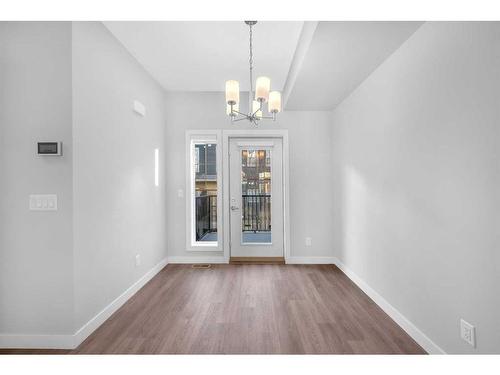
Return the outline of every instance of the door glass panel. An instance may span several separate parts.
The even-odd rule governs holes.
[[[196,143],[194,146],[194,176],[195,180],[194,189],[194,205],[195,211],[194,213],[195,241],[204,243],[215,242],[218,240],[217,231],[217,192],[218,188],[217,183],[216,156],[216,144],[206,143]]]
[[[242,243],[272,243],[271,218],[271,151],[264,149],[243,149],[241,152],[241,187],[242,195],[241,199],[242,221],[241,227],[242,233]]]

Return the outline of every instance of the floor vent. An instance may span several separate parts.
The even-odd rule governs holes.
[[[207,269],[211,268],[211,264],[193,264],[192,267],[194,269]]]

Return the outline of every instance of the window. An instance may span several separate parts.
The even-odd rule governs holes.
[[[222,249],[222,238],[220,232],[221,215],[220,178],[220,163],[217,133],[201,135],[189,134],[187,144],[188,150],[187,181],[188,191],[187,198],[188,202],[187,207],[188,218],[187,223],[187,249],[197,251],[217,251]]]
[[[216,144],[208,143],[195,143],[195,164],[196,178],[198,181],[209,180],[216,180],[217,171],[216,164],[216,154],[217,148]]]

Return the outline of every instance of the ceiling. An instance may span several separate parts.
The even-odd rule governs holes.
[[[167,91],[223,91],[225,87],[225,80],[234,79],[240,81],[240,90],[249,91],[249,27],[242,21],[235,22],[221,21],[190,21],[140,22],[121,21],[117,22],[103,22],[111,32]],[[283,89],[301,30],[303,22],[267,22],[263,21],[256,24],[253,28],[254,76],[265,75],[271,78],[271,89],[276,90]]]
[[[271,90],[284,90],[285,110],[331,110],[339,104],[407,39],[421,26],[421,22],[305,22],[273,21],[263,21],[254,26],[254,79],[261,74],[271,78]],[[224,91],[225,80],[234,79],[240,81],[240,91],[249,91],[249,65],[248,27],[243,22],[207,21],[167,21],[153,22],[119,21],[103,23],[110,31],[167,91],[196,91],[201,92]]]
[[[421,26],[422,22],[377,22],[359,21],[357,22],[319,22],[317,26],[307,51],[302,61],[293,63],[301,63],[300,69],[290,93],[286,100],[286,110],[332,110],[339,104],[405,41]]]

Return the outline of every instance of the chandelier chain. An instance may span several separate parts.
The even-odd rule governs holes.
[[[250,89],[249,93],[250,101],[253,95],[253,46],[252,41],[253,37],[252,28],[252,24],[250,24],[249,27],[249,56],[250,76]]]

